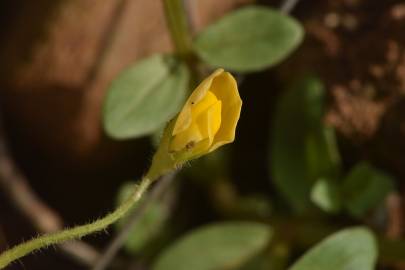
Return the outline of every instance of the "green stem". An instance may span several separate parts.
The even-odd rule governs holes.
[[[192,47],[191,36],[188,25],[185,11],[184,9],[183,0],[163,0],[165,9],[166,19],[168,26],[176,51],[179,55],[184,61],[188,62],[192,56]]]
[[[110,225],[125,215],[132,206],[139,201],[154,179],[149,178],[149,174],[141,180],[140,185],[137,185],[131,197],[121,205],[113,212],[100,219],[99,219],[94,222],[64,230],[59,232],[43,235],[16,246],[0,254],[0,269],[4,268],[12,262],[26,255],[31,252],[54,244],[73,239],[82,237],[86,235],[106,229]]]
[[[192,34],[190,30],[190,26],[188,22],[187,15],[184,5],[183,0],[163,0],[164,7],[165,11],[166,20],[175,49],[176,53],[183,62],[188,66],[190,73],[190,79],[189,83],[190,89],[193,89],[197,84],[200,79],[199,71],[197,67],[199,63],[198,57],[194,53],[192,42]]]

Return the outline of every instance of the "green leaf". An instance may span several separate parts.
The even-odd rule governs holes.
[[[303,30],[300,24],[292,18],[277,11],[272,9],[258,6],[250,6],[245,8],[241,8],[224,17],[201,32],[195,41],[195,48],[200,57],[207,63],[215,67],[222,67],[232,70],[241,72],[261,70],[275,65],[283,60],[297,48],[303,38]]]
[[[377,256],[377,247],[376,240],[371,231],[365,228],[359,227],[343,230],[328,237],[304,254],[289,270],[361,270],[371,270],[375,267]]]
[[[311,192],[311,200],[319,207],[326,212],[331,213],[335,213],[339,211],[341,207],[341,200],[339,186],[338,188],[337,183],[332,180],[321,178],[314,185]]]
[[[298,82],[291,90],[286,92],[280,99],[277,105],[275,119],[271,134],[271,152],[270,163],[272,179],[282,194],[296,211],[301,212],[306,210],[311,206],[310,193],[314,182],[320,178],[326,178],[333,179],[339,174],[340,166],[340,160],[333,129],[323,124],[324,106],[324,89],[322,83],[316,78],[308,77],[303,80]]]
[[[202,227],[188,234],[177,241],[160,255],[152,269],[157,270],[205,270],[234,269],[241,266],[263,249],[268,242],[271,236],[271,229],[266,225],[253,222],[227,222]]]
[[[344,180],[342,187],[342,192],[345,204],[345,206],[352,215],[356,217],[362,217],[371,209],[382,203],[388,193],[393,190],[393,179],[387,175],[368,164],[364,162],[358,164],[350,171],[348,176]]]
[[[136,254],[142,251],[142,249],[146,246],[158,236],[163,228],[164,224],[168,217],[168,212],[162,203],[157,201],[150,203],[145,212],[137,221],[137,222],[131,231],[125,243],[125,249],[128,253],[132,254]],[[118,193],[117,201],[117,205],[121,205],[130,195],[133,191],[135,184],[130,182],[123,184]],[[116,228],[119,229],[128,221],[128,217],[124,217],[116,223]],[[137,206],[134,206],[131,212],[135,210]]]
[[[260,254],[256,256],[243,265],[242,267],[238,268],[238,270],[259,270],[270,269],[274,269],[271,264],[270,258],[269,254]]]
[[[189,78],[189,74],[186,66],[172,56],[158,54],[145,59],[126,69],[112,82],[105,100],[104,107],[103,123],[105,130],[109,136],[118,139],[134,138],[152,133],[173,117],[179,110],[184,101],[187,90]]]

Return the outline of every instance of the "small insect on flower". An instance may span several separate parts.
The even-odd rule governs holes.
[[[204,80],[193,92],[178,115],[173,128],[169,145],[169,152],[177,156],[187,159],[196,158],[212,151],[223,145],[234,141],[236,126],[239,119],[242,103],[239,95],[236,81],[232,75],[222,69],[218,69]]]

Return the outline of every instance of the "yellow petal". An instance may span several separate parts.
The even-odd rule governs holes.
[[[196,104],[195,103],[190,106],[191,110],[192,117],[193,121],[197,119],[201,113],[205,113],[208,109],[216,103],[218,102],[218,101],[217,97],[212,93],[213,92],[207,91],[204,97]]]
[[[174,137],[170,145],[169,151],[180,151],[184,149],[189,145],[193,144],[200,141],[204,139],[204,138],[199,129],[199,128],[196,123],[192,123],[186,130],[180,133]]]
[[[213,105],[204,112],[200,114],[200,115],[197,121],[197,124],[204,138],[204,139],[194,144],[192,150],[188,154],[195,158],[199,156],[208,152],[213,141],[214,137],[216,133],[219,129],[221,124],[221,101],[219,101]]]
[[[210,152],[225,144],[233,141],[235,137],[235,132],[237,123],[239,119],[241,110],[242,102],[239,95],[236,81],[231,74],[227,72],[223,72],[213,80],[210,91],[214,93],[218,99],[222,101],[221,116],[222,119],[220,128],[215,136],[213,144],[211,145]]]
[[[212,143],[215,134],[218,130],[220,126],[221,116],[221,102],[217,100],[216,96],[211,92],[208,91],[203,99],[197,104],[193,104],[191,107],[191,115],[192,121],[189,127],[183,131],[175,135],[170,147],[171,151],[179,151],[185,148],[190,147],[188,148],[194,147],[195,144],[204,139],[209,138],[210,145]]]
[[[215,134],[217,133],[220,127],[221,123],[221,106],[222,102],[221,101],[217,101],[217,102],[207,109],[206,112],[200,114],[198,118],[197,117],[196,122],[203,137],[204,138],[208,138],[209,141],[209,145],[211,145],[214,139]]]
[[[239,119],[242,103],[238,91],[236,82],[231,74],[220,69],[212,74],[199,85],[190,96],[183,108],[173,123],[170,130],[171,138],[169,145],[169,150],[172,159],[181,163],[193,159],[210,152],[225,144],[233,141],[235,137],[235,131],[237,123]]]
[[[183,131],[188,128],[191,124],[192,120],[191,111],[191,106],[199,102],[203,99],[207,92],[209,90],[214,79],[216,77],[223,73],[225,71],[222,69],[218,69],[211,74],[211,75],[201,82],[199,86],[192,93],[179,114],[176,120],[172,135],[175,135]]]

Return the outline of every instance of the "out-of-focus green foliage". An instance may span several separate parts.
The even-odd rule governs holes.
[[[269,256],[266,256],[269,254],[259,254],[259,255],[255,257],[247,263],[240,268],[237,269],[240,270],[260,270],[271,269],[272,266],[270,262]]]
[[[341,201],[340,190],[338,185],[335,180],[321,178],[316,181],[311,191],[311,200],[319,207],[326,212],[334,213],[338,212],[341,208]]]
[[[285,93],[281,98],[276,111],[275,123],[272,136],[271,168],[274,182],[281,192],[295,209],[301,212],[310,208],[311,202],[327,213],[338,213],[343,206],[352,215],[356,217],[362,217],[371,209],[379,205],[393,187],[393,179],[366,163],[359,163],[343,180],[340,165],[340,158],[335,137],[334,130],[323,123],[324,109],[324,91],[321,82],[314,78],[308,77],[295,85],[293,89]]]
[[[108,135],[114,138],[121,139],[138,137],[144,135],[151,134],[159,128],[178,112],[184,101],[187,92],[189,79],[189,73],[187,67],[183,63],[172,56],[164,55],[154,55],[139,62],[125,70],[112,82],[107,95],[104,106],[104,127]]]
[[[375,238],[369,229],[358,227],[360,228],[352,228],[343,230],[328,237],[310,250],[299,259],[289,270],[361,270],[373,270],[375,266],[377,258],[377,246]]]
[[[342,184],[342,194],[345,206],[352,215],[356,217],[361,217],[371,209],[381,204],[383,200],[389,192],[393,190],[393,179],[384,173],[378,170],[365,162],[357,164],[349,173]]]
[[[263,194],[252,194],[248,196],[241,196],[236,205],[235,205],[239,212],[244,216],[248,217],[250,215],[258,217],[267,218],[271,217],[272,208],[270,203],[267,197],[262,195]]]
[[[126,251],[132,254],[136,254],[140,252],[160,234],[163,229],[165,222],[168,217],[168,211],[161,201],[152,201],[142,216],[140,216],[132,230],[126,241],[125,246]],[[117,205],[122,204],[125,200],[129,198],[136,184],[130,182],[122,185],[118,193],[117,201]],[[123,218],[117,222],[117,229],[120,229],[128,220],[128,218]],[[135,206],[130,212],[134,211],[138,208]]]
[[[270,159],[272,178],[277,187],[280,191],[290,203],[294,209],[300,212],[304,211],[310,207],[310,193],[313,185],[318,179],[325,178],[335,178],[338,173],[340,166],[340,159],[338,154],[334,137],[334,131],[330,128],[324,125],[322,120],[324,113],[324,89],[322,83],[317,79],[312,77],[308,77],[299,82],[289,91],[288,91],[281,97],[276,109],[275,122],[272,131],[271,157]]]
[[[225,223],[220,223],[203,227],[191,232],[180,239],[163,252],[156,262],[152,269],[155,270],[206,270],[229,269],[236,269],[241,266],[263,249],[269,241],[272,234],[269,226],[260,223],[250,222],[227,222]]]
[[[255,71],[270,67],[277,64],[287,57],[301,42],[303,35],[303,30],[300,24],[290,17],[270,8],[254,6],[238,9],[238,10],[229,14],[202,31],[198,36],[195,42],[196,51],[203,60],[210,65],[216,67],[221,67],[232,70],[242,72]]]

